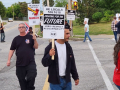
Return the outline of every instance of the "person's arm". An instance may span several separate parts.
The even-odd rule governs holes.
[[[114,22],[112,22],[111,24],[111,28],[113,31],[114,26]]]
[[[12,57],[15,50],[10,50],[9,53],[8,57],[7,66],[10,66],[10,61]]]
[[[115,21],[115,27],[120,27],[120,22],[116,23]]]
[[[75,60],[72,48],[71,47],[72,57],[69,58],[72,58],[71,63],[71,70],[72,78],[74,79],[75,83],[75,85],[78,85],[79,83],[79,78],[76,67]]]
[[[51,49],[51,45],[48,45],[45,49],[44,55],[42,59],[42,64],[45,68],[46,67],[50,65],[51,65],[51,63],[55,60],[51,60],[51,56],[54,55],[55,55],[55,49]]]
[[[32,46],[36,49],[38,49],[38,44],[36,38],[36,37],[37,36],[33,35],[34,42],[34,46]]]

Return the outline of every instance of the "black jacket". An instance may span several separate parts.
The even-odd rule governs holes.
[[[48,82],[52,83],[53,84],[60,84],[59,70],[58,63],[58,56],[56,46],[55,47],[55,53],[54,60],[51,60],[51,55],[50,57],[49,52],[52,46],[51,42],[45,49],[44,57],[42,58],[42,62],[43,66],[47,67],[48,65],[48,71],[49,77]],[[71,47],[69,43],[68,42],[64,43],[66,44],[67,61],[66,72],[66,82],[70,82],[71,81],[71,77],[70,73],[71,73],[74,80],[77,80],[78,79],[78,75],[75,63],[74,55]]]
[[[120,34],[120,21],[114,26],[117,27],[117,34]]]

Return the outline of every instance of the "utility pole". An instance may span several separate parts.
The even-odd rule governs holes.
[[[42,3],[44,9],[44,0],[42,0]]]
[[[72,0],[68,0],[68,10],[71,10],[72,8]],[[73,29],[72,24],[72,20],[69,20],[70,24],[71,31],[70,34],[73,38]]]
[[[49,0],[47,0],[47,5],[49,8]]]

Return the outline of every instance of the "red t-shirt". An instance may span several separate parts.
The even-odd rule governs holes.
[[[120,86],[120,52],[119,50],[118,57],[118,61],[116,66],[114,70],[113,81],[116,85]]]

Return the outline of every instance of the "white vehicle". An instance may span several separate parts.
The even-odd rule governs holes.
[[[8,22],[13,22],[13,19],[12,18],[8,18]]]

